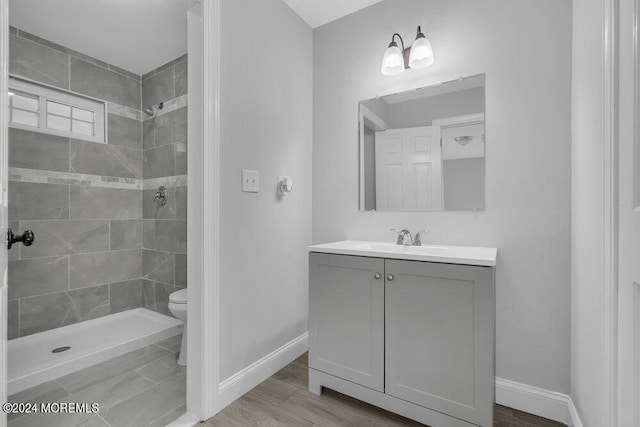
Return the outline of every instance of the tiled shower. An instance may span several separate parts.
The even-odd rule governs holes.
[[[9,252],[9,339],[21,337],[143,306],[170,316],[167,308],[169,293],[186,286],[187,108],[187,59],[184,55],[142,76],[135,74],[12,27],[10,45],[10,75],[106,101],[107,114],[107,144],[84,141],[21,129],[10,129],[9,140],[9,226],[15,231],[34,230],[37,243],[30,247],[18,245]],[[152,199],[159,186],[167,187],[168,201],[161,207]],[[161,101],[164,106],[149,118],[142,110]]]

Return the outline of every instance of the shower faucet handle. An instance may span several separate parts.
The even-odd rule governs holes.
[[[154,196],[154,201],[159,204],[157,205],[164,206],[167,202],[168,196],[166,187],[162,186],[160,186]]]
[[[35,236],[32,230],[27,230],[21,235],[15,235],[10,228],[7,232],[7,249],[11,249],[14,243],[22,242],[26,246],[31,246],[35,240]]]

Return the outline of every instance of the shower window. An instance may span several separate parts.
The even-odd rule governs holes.
[[[106,143],[105,130],[105,103],[71,93],[16,79],[10,79],[10,113],[9,122],[10,126],[23,129],[103,143]]]

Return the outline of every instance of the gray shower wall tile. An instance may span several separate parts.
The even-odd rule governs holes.
[[[69,140],[68,138],[13,128],[9,128],[9,166],[12,167],[67,172],[69,171]]]
[[[142,80],[142,103],[144,107],[148,107],[158,103],[167,101],[174,98],[174,71],[172,67],[157,73],[152,76]]]
[[[18,30],[18,34],[20,38],[26,39],[47,47],[55,50],[83,60],[102,67],[104,68],[108,68],[108,64],[105,62],[84,54],[80,52],[74,50],[27,32],[23,30]]]
[[[166,145],[161,147],[145,150],[143,156],[143,175],[144,179],[148,179],[161,177],[172,176],[174,175],[174,149],[173,145]]]
[[[81,253],[109,251],[109,222],[105,220],[68,220],[58,221],[54,220],[34,221],[21,221],[21,232],[32,230],[36,237],[36,244],[21,248],[21,258],[24,259],[56,256]]]
[[[20,337],[19,330],[19,300],[12,300],[8,302],[8,338],[9,340]]]
[[[171,67],[175,67],[178,63],[183,62],[187,60],[187,55],[186,53],[162,65],[154,70],[155,74],[157,74]]]
[[[140,121],[121,116],[114,114],[108,114],[108,144],[137,149],[142,149],[142,126]]]
[[[110,70],[118,73],[136,80],[141,80],[141,76],[127,70],[119,67],[109,63],[108,68]]]
[[[20,250],[20,246],[23,246],[21,245],[15,245],[11,247],[13,248],[9,250],[8,251],[8,259],[9,261],[14,260],[18,260],[19,258]],[[20,228],[19,221],[8,221],[8,228],[12,230],[15,233],[19,233]]]
[[[139,150],[111,145],[70,139],[70,172],[96,175],[130,178],[142,178],[142,152]]]
[[[154,119],[144,120],[142,124],[143,132],[143,149],[145,150],[150,149],[155,147],[155,124]]]
[[[69,186],[65,185],[33,183],[10,181],[8,185],[9,201],[9,220],[46,219],[69,219]]]
[[[70,76],[71,90],[87,95],[125,106],[137,109],[141,109],[140,88],[140,81],[123,75],[75,58],[71,58]]]
[[[179,144],[175,144],[174,163],[174,175],[187,175],[187,157],[186,146],[183,142]]]
[[[140,280],[142,284],[141,307],[148,308],[155,311],[155,282],[145,279]]]
[[[71,186],[70,191],[70,215],[72,219],[139,219],[142,215],[142,208],[141,191],[137,190],[106,188],[75,186]]]
[[[180,62],[175,65],[175,97],[178,97],[187,94],[188,88],[188,64],[186,56],[185,56],[183,61]]]
[[[10,41],[9,74],[25,77],[35,81],[66,89],[69,89],[69,55],[62,53],[58,51],[19,37],[11,34]]]
[[[155,282],[155,311],[169,316],[173,316],[168,308],[170,294],[180,289],[180,288],[171,285],[158,282]]]
[[[115,283],[110,284],[110,310],[111,314],[141,307],[142,297],[142,279],[135,279],[133,280]]]
[[[58,292],[52,294],[42,295],[26,298],[20,300],[20,336],[24,336],[57,328],[69,324],[75,323],[79,320],[75,313],[72,300],[67,292]]]
[[[169,144],[180,143],[187,143],[187,107],[184,107],[161,115],[152,120],[155,133],[155,146],[157,147]]]
[[[176,206],[175,211],[175,219],[182,219],[187,220],[187,205],[188,201],[187,198],[188,192],[187,187],[176,187],[175,190],[175,202]]]
[[[143,220],[143,247],[146,249],[152,249],[156,250],[182,253],[186,253],[186,220]]]
[[[72,289],[94,286],[100,284],[115,283],[129,280],[141,277],[141,271],[142,261],[141,250],[124,250],[89,254],[71,255],[69,259],[69,287]]]
[[[73,316],[70,317],[70,323],[63,323],[66,324],[76,323],[71,320],[75,318],[79,321],[85,321],[109,315],[110,303],[109,285],[103,285],[91,287],[68,291],[69,296],[73,304]]]
[[[142,220],[110,220],[110,250],[138,249],[142,247]]]
[[[175,226],[175,235],[176,239],[173,248],[174,252],[186,254],[187,252],[187,239],[188,235],[187,226],[187,220],[177,220]]]
[[[142,195],[143,219],[174,219],[175,215],[175,207],[177,200],[176,192],[174,188],[167,188],[167,201],[164,205],[160,205],[153,199],[158,189],[147,190],[143,190]]]
[[[108,314],[109,306],[109,287],[105,285],[75,291],[61,292],[21,299],[19,302],[20,306],[20,336],[24,336],[104,316]]]
[[[142,277],[145,279],[170,284],[174,284],[175,276],[175,262],[173,253],[150,250],[143,250],[142,259]]]
[[[24,260],[10,261],[8,271],[8,292],[9,300],[62,291],[68,289],[68,256],[53,257]]]
[[[183,288],[187,287],[187,254],[175,254],[175,279],[174,284],[178,287]]]

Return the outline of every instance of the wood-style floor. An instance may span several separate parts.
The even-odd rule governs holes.
[[[324,388],[321,397],[308,392],[308,376],[307,353],[259,385],[204,424],[205,427],[354,427],[365,427],[424,426],[418,423]],[[494,426],[503,427],[557,427],[565,425],[496,404]]]

